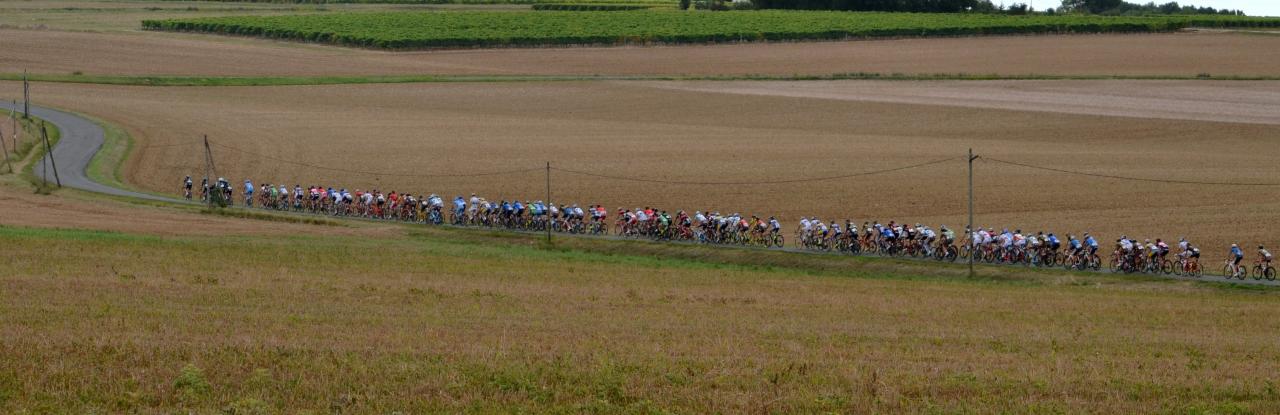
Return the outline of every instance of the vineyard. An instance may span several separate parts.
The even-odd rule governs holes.
[[[837,39],[856,38],[950,36],[1061,33],[1164,32],[1190,27],[1280,27],[1280,19],[1230,16],[1170,16],[1148,17],[1062,16],[1018,16],[974,14],[878,13],[787,11],[751,11],[704,13],[669,11],[601,12],[564,12],[550,11],[534,13],[473,11],[448,12],[350,13],[315,15],[225,17],[142,21],[143,29],[253,36],[384,49],[409,49],[593,44],[605,45]]]

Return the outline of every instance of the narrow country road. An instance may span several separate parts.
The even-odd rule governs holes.
[[[175,201],[177,200],[112,187],[92,181],[87,175],[87,170],[91,161],[103,145],[105,138],[105,132],[100,126],[93,122],[77,115],[53,109],[36,106],[30,106],[31,115],[43,119],[56,126],[61,134],[61,138],[53,150],[53,161],[58,168],[58,176],[63,186],[97,193],[161,201]],[[11,102],[0,102],[0,108],[21,111],[21,104],[16,109]],[[50,168],[45,179],[51,182],[55,181],[54,171]],[[37,177],[43,177],[44,170],[37,166],[33,171]],[[48,162],[47,154],[43,162]]]
[[[53,154],[63,186],[103,194],[169,202],[186,202],[175,198],[168,198],[121,189],[94,182],[87,175],[87,170],[92,159],[105,143],[105,132],[100,126],[89,120],[75,114],[43,107],[31,106],[31,114],[54,124],[61,131],[61,137],[54,149]],[[1160,277],[1173,279],[1255,285],[1280,286],[1280,281],[1252,280],[1254,279],[1224,281],[1221,276],[1206,275],[1197,279],[1168,275]],[[800,253],[815,253],[798,248],[782,248],[786,251]],[[0,108],[14,109],[11,103],[0,102]],[[51,169],[46,180],[55,180]],[[622,237],[604,236],[605,239],[627,239]],[[37,167],[34,171],[38,178],[41,174],[41,169]],[[585,235],[573,235],[583,237],[592,237]]]

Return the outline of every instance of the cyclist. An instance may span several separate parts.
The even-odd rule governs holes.
[[[184,190],[184,196],[187,200],[191,200],[192,198],[193,180],[192,182],[191,176],[187,175],[184,180],[183,186]]]
[[[1156,257],[1162,262],[1165,260],[1171,248],[1161,239],[1157,238],[1154,248],[1156,253]]]
[[[1031,235],[1026,238],[1026,244],[1028,248],[1029,255],[1033,255],[1042,259],[1045,255],[1045,249],[1047,237],[1043,233],[1041,230],[1035,235]]]
[[[953,230],[950,229],[945,225],[940,226],[941,238],[942,238],[941,242],[943,246],[950,246],[954,244],[955,240],[955,234]]]
[[[274,185],[270,184],[265,184],[263,195],[269,202],[278,199],[278,193],[277,189]]]
[[[252,207],[252,198],[254,190],[254,186],[250,180],[246,179],[244,183],[244,188],[246,204],[247,207]]]
[[[774,234],[779,233],[781,229],[781,226],[779,222],[775,217],[771,216],[768,223],[770,228],[770,232]]]
[[[1079,257],[1083,249],[1083,245],[1082,242],[1069,233],[1068,238],[1069,239],[1068,244],[1072,256]]]
[[[1273,259],[1272,254],[1261,245],[1258,245],[1258,252],[1264,268],[1269,268],[1272,260]]]
[[[1084,245],[1089,251],[1089,256],[1095,255],[1099,247],[1097,242],[1095,238],[1091,236],[1087,231],[1083,235],[1085,238]]]
[[[1050,253],[1056,253],[1061,247],[1061,243],[1059,239],[1055,234],[1051,232],[1047,237],[1047,243]]]
[[[1240,264],[1244,257],[1243,250],[1236,244],[1232,244],[1230,251],[1232,270],[1232,276],[1239,275],[1240,271]]]
[[[926,255],[933,255],[934,249],[934,243],[937,239],[937,234],[934,230],[927,226],[925,226],[921,232],[921,236],[923,240],[923,249]]]
[[[1125,235],[1116,241],[1116,248],[1121,256],[1121,264],[1130,264],[1130,262],[1134,248],[1133,243]]]
[[[467,208],[467,203],[462,195],[458,195],[453,201],[455,220],[461,221]],[[439,196],[434,196],[430,198],[433,208],[437,208],[444,203]]]

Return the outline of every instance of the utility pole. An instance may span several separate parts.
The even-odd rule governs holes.
[[[207,135],[203,135],[203,141],[205,153],[205,177],[209,182],[210,188],[206,195],[207,203],[212,206],[214,203],[214,192],[220,192],[223,190],[218,188],[213,175],[216,174],[216,168],[208,140]],[[220,193],[219,200],[222,197]]]
[[[24,120],[30,118],[29,113],[29,104],[30,100],[29,93],[29,83],[27,73],[24,69],[23,76],[23,87],[24,105],[23,116]]]
[[[18,127],[17,116],[17,109],[16,100],[13,101],[11,116],[11,120],[14,131],[13,132],[12,140],[15,156],[17,153],[18,148],[17,144],[19,131]],[[4,139],[1,136],[0,139]]]
[[[3,132],[4,131],[0,130],[0,150],[3,150],[3,157],[5,161],[8,168],[8,173],[13,173],[13,171],[9,154],[5,140],[3,138]],[[15,151],[16,154],[16,148]]]
[[[41,121],[41,133],[46,150],[46,157],[52,166],[58,188],[62,188],[60,179],[56,165],[56,162],[52,148],[49,142],[45,125],[43,121]]]
[[[551,197],[551,179],[550,181],[551,168],[549,160],[546,164],[546,202],[548,205],[552,204]],[[546,239],[549,244],[551,241],[551,224],[549,220],[546,226]],[[549,213],[547,216],[550,217]]]
[[[974,221],[974,201],[973,178],[973,163],[978,157],[973,154],[972,148],[970,148],[967,155],[968,165],[968,225],[969,235],[966,235],[970,241],[971,249],[968,259],[969,271],[969,277],[974,278],[974,258],[977,253],[975,249],[976,245],[973,244],[972,237],[975,231],[973,227]]]

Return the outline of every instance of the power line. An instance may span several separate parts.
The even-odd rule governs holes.
[[[988,157],[984,157],[979,160],[995,162],[1010,165],[1033,169],[1062,173],[1109,179],[1174,184],[1204,185],[1225,186],[1280,186],[1280,183],[1249,183],[1196,181],[1182,180],[1160,179],[1145,178],[1124,176],[1093,173],[1055,168],[1039,166],[1022,163],[1003,160]]]
[[[170,143],[172,144],[149,145],[141,147],[140,149],[161,148],[175,147],[182,146],[196,146],[200,143]]]
[[[284,159],[267,155],[255,153],[218,143],[210,142],[211,145],[249,155],[273,161],[321,170],[333,171],[347,173],[377,176],[402,177],[425,178],[454,177],[475,177],[504,175],[529,172],[542,170],[542,168],[535,168],[467,174],[418,174],[396,173],[365,171],[331,167],[327,167]]]
[[[844,175],[806,178],[765,181],[719,182],[676,181],[670,180],[650,179],[618,176],[586,172],[552,167],[552,170],[581,175],[615,180],[678,185],[746,185],[781,184],[833,180],[880,174],[922,167],[938,164],[959,159],[961,157],[953,157],[928,162],[880,170],[862,172]]]

